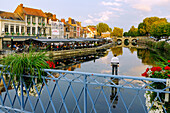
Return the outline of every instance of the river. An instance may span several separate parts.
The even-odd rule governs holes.
[[[56,65],[56,69],[72,71],[86,72],[93,73],[111,74],[111,68],[110,61],[114,54],[117,54],[120,61],[120,63],[118,71],[119,75],[141,77],[141,73],[143,73],[147,67],[156,65],[154,61],[155,57],[153,53],[147,49],[137,46],[132,48],[118,47],[113,47],[109,49],[103,53],[94,54],[86,56],[68,58],[64,58],[60,60],[54,60]],[[108,108],[107,103],[111,104],[111,111],[115,113],[126,113],[126,108],[123,103],[122,98],[124,99],[126,104],[130,104],[136,94],[136,90],[128,89],[120,89],[107,87],[103,87],[103,89],[101,92],[101,87],[95,86],[90,86],[89,84],[88,88],[92,99],[94,100],[100,91],[100,94],[96,103],[95,108],[98,113],[104,113],[108,112]],[[61,105],[62,100],[58,88],[62,89],[61,92],[64,95],[67,91],[69,83],[63,81],[59,81],[59,87],[55,89],[52,99],[54,106],[58,112],[61,106],[61,113],[65,113],[65,107]],[[140,98],[137,97],[129,110],[130,113],[134,113],[138,112],[140,113],[144,113],[147,108],[146,104],[145,91],[139,91]],[[42,82],[38,84],[40,90],[41,85],[43,89],[40,95],[41,102],[43,103],[43,106],[47,106],[49,99],[47,90],[52,91],[55,86],[56,82],[54,81],[47,81],[47,86],[42,86]],[[65,101],[68,110],[73,112],[76,103],[74,99],[73,92],[71,89],[69,89]],[[77,99],[80,94],[84,84],[72,83],[72,87],[74,88],[74,92]],[[39,98],[34,87],[30,94],[30,101],[35,104]],[[39,100],[35,111],[38,113],[41,113],[43,110]],[[87,108],[88,113],[90,112],[92,107],[91,102],[88,95]],[[79,104],[81,111],[83,111],[83,96],[81,96],[78,104]],[[14,98],[15,91],[12,87],[9,91],[11,98]],[[28,100],[25,109],[29,111],[31,109]],[[46,112],[51,113],[53,112],[52,104]],[[17,108],[19,108],[18,103],[19,102],[15,102],[14,105]],[[5,105],[9,105],[9,100],[6,100]],[[3,96],[6,94],[1,91],[1,95]],[[76,108],[75,113],[79,112]],[[26,95],[24,93],[25,97],[26,99]]]

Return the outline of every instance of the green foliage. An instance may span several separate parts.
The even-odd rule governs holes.
[[[111,28],[105,23],[99,23],[97,26],[97,35],[100,35],[100,37],[102,32],[107,32],[107,31],[111,32]]]
[[[138,28],[135,28],[133,25],[128,32],[128,35],[134,37],[138,36]]]
[[[123,35],[123,29],[122,28],[114,27],[113,32],[112,31],[111,36],[113,36],[122,37]]]
[[[170,33],[170,29],[169,31],[170,27],[169,24],[167,22],[163,21],[157,21],[153,23],[151,27],[150,32],[151,36],[153,36],[160,39],[162,36],[168,36]]]
[[[21,33],[17,33],[18,37],[20,34]]]
[[[44,55],[47,53],[43,52],[34,53],[34,51],[32,51],[28,53],[16,54],[11,54],[4,58],[2,60],[3,65],[7,66],[6,67],[4,71],[9,71],[11,73],[11,77],[17,76],[18,77],[24,74],[26,74],[34,76],[39,76],[39,78],[42,73],[43,73],[43,69],[48,68],[49,68],[49,65],[45,62],[48,60],[49,60],[47,56]]]
[[[146,35],[146,31],[145,28],[144,23],[140,23],[138,26],[138,32],[140,36],[145,36]]]
[[[22,35],[24,36],[25,34],[23,31]]]
[[[128,32],[124,32],[123,35],[124,36],[126,37],[129,36]]]

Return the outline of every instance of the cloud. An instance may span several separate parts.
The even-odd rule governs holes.
[[[136,4],[132,6],[133,8],[144,11],[149,12],[151,11],[151,6],[148,5]]]
[[[108,2],[102,1],[101,4],[105,6],[121,6],[121,4],[116,2]]]
[[[109,9],[116,11],[123,11],[123,9],[118,8],[114,8],[110,7]]]
[[[131,7],[136,9],[139,10],[143,11],[148,12],[152,11],[153,7],[162,6],[166,6],[164,5],[170,4],[170,0],[124,0],[125,3],[130,5]]]
[[[94,21],[101,21],[101,22],[109,20],[110,16],[114,13],[110,11],[104,11],[106,12],[102,12],[98,14],[99,18],[95,18]]]
[[[93,17],[94,16],[88,15],[88,17],[92,19]]]
[[[84,21],[84,23],[89,24],[93,24],[93,20],[89,19],[88,19]]]

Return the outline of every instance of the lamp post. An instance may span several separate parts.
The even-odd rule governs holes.
[[[11,52],[13,49],[13,37],[11,37]]]

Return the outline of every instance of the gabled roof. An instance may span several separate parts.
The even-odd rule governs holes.
[[[21,18],[15,13],[8,12],[0,11],[0,17],[4,19],[18,20],[24,20]]]
[[[38,9],[31,8],[25,7],[23,7],[23,4],[22,4],[18,5],[18,6],[14,12],[15,13],[21,14],[19,15],[23,17],[24,15],[23,14],[35,16],[44,17],[48,17],[46,15],[42,10]]]
[[[31,15],[43,17],[47,17],[43,11],[39,9],[35,9],[26,7],[23,7],[23,9],[26,15]]]

